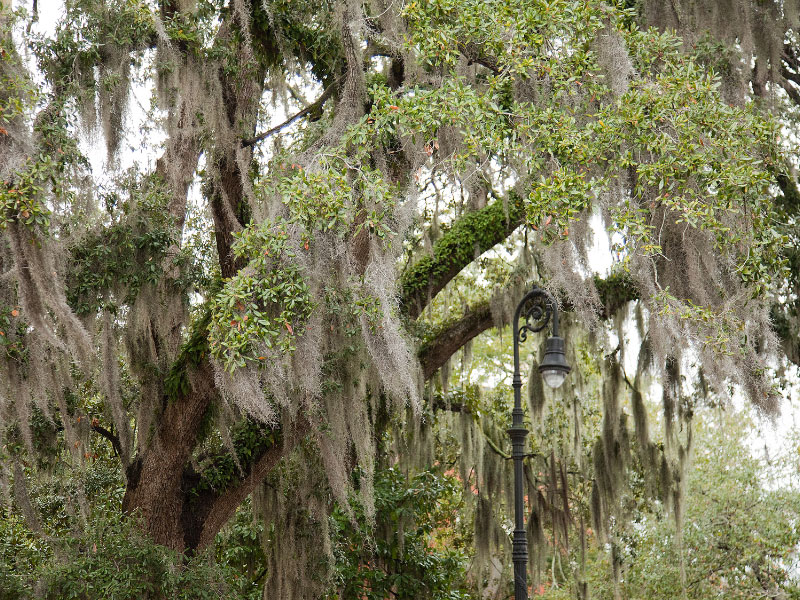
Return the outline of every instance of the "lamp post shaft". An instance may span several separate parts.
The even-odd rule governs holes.
[[[515,312],[513,322],[513,338],[514,372],[512,384],[514,392],[514,408],[512,412],[512,426],[508,430],[512,445],[512,457],[514,464],[514,502],[515,526],[513,538],[512,555],[514,567],[514,600],[528,600],[527,577],[528,549],[524,518],[524,476],[523,463],[526,453],[526,439],[529,431],[524,427],[521,393],[522,381],[520,370],[520,354],[519,345],[526,340],[528,331],[537,332],[545,328],[552,315],[553,321],[554,336],[558,336],[558,315],[555,301],[547,292],[535,287],[520,300]],[[520,328],[520,316],[524,316],[525,324]],[[531,318],[540,324],[530,325]]]
[[[519,316],[525,300],[524,298],[515,311],[513,329],[514,372],[512,385],[514,392],[514,408],[512,412],[512,426],[508,431],[512,445],[512,456],[514,467],[514,502],[515,524],[512,554],[514,569],[514,600],[528,600],[527,583],[527,569],[528,555],[527,538],[524,522],[523,460],[525,453],[525,445],[528,431],[523,425],[523,412],[521,402],[521,392],[522,382],[520,370],[519,329]]]
[[[515,407],[512,413],[512,427],[508,430],[512,443],[512,456],[514,463],[514,501],[515,523],[512,554],[514,566],[514,600],[527,600],[527,568],[528,556],[527,537],[524,522],[524,494],[523,485],[524,481],[523,464],[525,453],[525,443],[528,432],[523,425],[523,412],[521,406],[521,380],[518,365],[515,365],[514,385]]]

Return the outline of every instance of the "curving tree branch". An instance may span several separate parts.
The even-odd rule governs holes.
[[[422,367],[425,380],[430,379],[458,350],[475,337],[493,326],[493,322],[489,302],[486,301],[468,309],[462,317],[455,321],[445,325],[435,333],[430,342],[422,346],[418,355]]]
[[[466,214],[457,220],[435,245],[431,256],[426,256],[420,259],[404,273],[401,279],[401,305],[406,315],[413,319],[417,318],[433,298],[464,268],[475,260],[477,256],[490,249],[507,238],[524,220],[524,204],[522,198],[515,194],[510,194],[507,205],[498,199],[485,208]]]
[[[122,457],[122,449],[119,437],[109,430],[96,423],[94,420],[91,424],[91,429],[103,437],[110,441],[117,457]]]
[[[184,508],[183,519],[188,522],[199,521],[196,526],[186,528],[194,537],[187,539],[187,547],[200,550],[212,544],[217,533],[233,515],[240,504],[261,484],[272,469],[297,446],[311,429],[310,423],[306,420],[301,420],[290,432],[278,432],[277,441],[251,460],[250,464],[243,476],[237,479],[235,484],[223,490],[211,492],[200,497],[196,501],[187,503]]]
[[[494,325],[489,303],[485,301],[467,309],[463,316],[442,326],[430,337],[430,341],[423,345],[418,354],[425,379],[430,379],[444,363],[468,342]],[[629,302],[640,298],[639,292],[634,286],[629,276],[623,273],[611,275],[603,279],[595,276],[595,281],[602,303],[600,318],[607,319],[623,306]],[[567,302],[561,310],[569,311],[573,308]]]
[[[297,120],[305,116],[320,113],[325,102],[332,96],[338,81],[327,86],[318,99],[303,109],[293,115],[280,124],[266,131],[251,138],[243,140],[241,143],[243,147],[252,146],[277,133]]]

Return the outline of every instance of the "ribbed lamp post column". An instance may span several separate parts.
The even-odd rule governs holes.
[[[512,458],[514,462],[514,498],[515,528],[513,537],[514,591],[514,600],[527,600],[527,568],[528,556],[527,539],[524,522],[523,460],[526,454],[525,446],[528,430],[524,428],[521,395],[522,380],[520,370],[519,345],[527,339],[528,332],[536,333],[545,329],[552,317],[553,335],[546,340],[544,357],[538,368],[546,384],[552,388],[557,388],[563,383],[570,368],[565,357],[565,341],[559,335],[558,309],[554,298],[544,290],[534,287],[519,303],[514,314],[513,325],[514,374],[512,383],[514,390],[514,408],[512,412],[512,426],[508,431],[512,445]],[[524,319],[524,324],[520,326],[520,318]]]

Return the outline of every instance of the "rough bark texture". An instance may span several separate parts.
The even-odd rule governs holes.
[[[279,441],[270,447],[255,460],[240,480],[228,489],[204,494],[184,505],[183,522],[187,547],[195,549],[202,549],[213,543],[215,536],[233,515],[238,507],[264,480],[270,472],[282,458],[292,451],[310,429],[310,425],[306,420],[296,424],[295,429],[280,437]]]
[[[138,511],[146,523],[148,533],[156,542],[177,550],[188,548],[186,540],[194,537],[194,531],[184,531],[182,519],[184,507],[187,501],[186,492],[182,485],[182,475],[195,444],[197,433],[211,401],[215,394],[213,377],[210,366],[207,362],[189,373],[190,393],[169,402],[156,425],[151,442],[142,455],[136,457],[128,470],[128,482],[122,508],[127,512]]]
[[[215,228],[214,232],[222,277],[231,277],[238,271],[241,265],[237,265],[231,249],[234,241],[233,235],[241,230],[246,222],[241,206],[242,192],[241,176],[234,157],[223,155],[217,159],[218,179],[210,186],[209,193]]]
[[[232,513],[230,503],[208,495],[204,509],[199,512],[190,495],[187,476],[189,459],[194,449],[199,431],[211,402],[217,395],[211,365],[205,360],[193,367],[186,366],[191,390],[177,398],[161,400],[162,409],[148,443],[144,444],[128,469],[128,483],[122,508],[128,512],[138,511],[143,518],[148,532],[155,541],[177,550],[196,549],[201,541],[208,543]],[[222,277],[231,277],[243,266],[235,263],[231,250],[234,233],[241,230],[250,218],[240,163],[250,164],[251,150],[238,148],[236,143],[225,143],[230,135],[237,135],[241,127],[250,134],[254,133],[260,99],[264,86],[265,68],[261,67],[244,81],[229,79],[221,69],[218,73],[225,106],[220,143],[208,160],[212,161],[212,175],[205,190],[210,202]],[[194,176],[201,149],[195,117],[191,112],[192,88],[178,90],[185,100],[177,107],[178,115],[163,156],[157,161],[156,170],[165,180],[171,193],[169,208],[178,229],[182,230],[186,214],[188,188]],[[182,80],[192,82],[203,78],[200,65],[187,55],[182,68],[198,70]],[[233,490],[249,489],[242,499],[254,488],[253,477],[249,476],[233,486]],[[250,51],[239,41],[238,51],[243,64],[253,64]],[[221,25],[219,37],[225,39],[231,36],[231,22]],[[206,524],[206,516],[213,515],[215,525],[212,532]],[[161,8],[172,15],[177,8],[168,2]],[[260,36],[262,49],[271,43],[269,36]],[[277,449],[269,456],[278,457],[283,453]]]
[[[484,302],[467,310],[463,317],[438,331],[430,342],[422,347],[419,353],[419,357],[425,379],[430,379],[447,361],[452,356],[470,340],[493,326],[493,321],[489,302]]]

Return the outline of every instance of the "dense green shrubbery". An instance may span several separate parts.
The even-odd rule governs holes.
[[[139,533],[132,519],[123,519],[115,516],[95,523],[82,536],[63,540],[60,554],[43,566],[40,576],[41,597],[49,599],[109,599],[147,598],[152,599],[232,599],[241,597],[228,582],[233,574],[204,555],[188,558],[152,543]]]
[[[461,497],[458,480],[426,470],[410,478],[395,468],[389,468],[375,473],[375,529],[369,533],[357,528],[343,511],[335,510],[333,516],[335,569],[334,590],[328,597],[334,599],[360,598],[377,600],[391,597],[400,600],[457,600],[469,598],[465,584],[466,554],[455,534],[454,524],[457,520]],[[355,521],[360,525],[368,522],[362,507],[354,503]]]
[[[0,600],[61,600],[186,599],[255,600],[261,597],[264,580],[268,575],[260,538],[264,524],[253,519],[249,501],[245,503],[229,525],[219,534],[213,551],[193,556],[182,555],[149,541],[134,517],[123,516],[120,507],[123,490],[116,471],[102,458],[89,464],[82,478],[91,516],[85,524],[69,501],[76,496],[75,480],[53,481],[31,489],[32,504],[43,533],[34,532],[21,515],[7,507],[0,514]],[[465,541],[460,539],[454,528],[461,497],[458,480],[426,471],[410,478],[397,469],[389,468],[375,473],[375,522],[371,527],[362,507],[354,501],[352,520],[343,510],[335,509],[331,521],[334,537],[334,577],[329,598],[397,598],[401,600],[465,600]]]
[[[75,483],[68,480],[51,482],[31,489],[32,504],[42,532],[34,532],[24,518],[8,507],[0,510],[0,600],[20,600],[38,598],[57,600],[187,599],[251,600],[260,596],[260,588],[241,568],[232,552],[218,553],[220,560],[216,560],[208,553],[186,556],[153,543],[144,535],[135,517],[123,516],[120,507],[123,490],[116,471],[100,459],[90,465],[83,476],[83,485],[91,517],[85,522],[76,513],[69,500],[76,497]],[[239,537],[230,534],[226,539],[236,541]]]
[[[0,521],[0,600],[36,598],[59,600],[103,600],[136,598],[155,599],[234,599],[245,598],[233,583],[237,575],[232,568],[218,564],[205,555],[188,558],[148,541],[139,531],[134,520],[109,513],[96,520],[79,535],[45,540],[29,531],[19,518],[13,515],[5,515]]]

